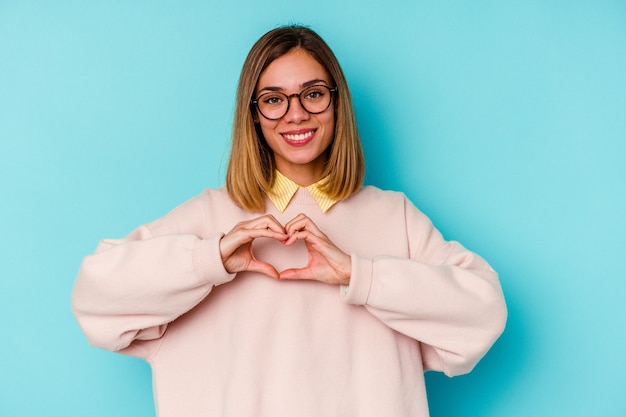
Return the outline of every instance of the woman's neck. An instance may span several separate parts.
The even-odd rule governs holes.
[[[323,171],[323,166],[317,167],[299,165],[301,166],[278,166],[277,169],[286,177],[300,186],[305,187],[315,183],[322,179]]]

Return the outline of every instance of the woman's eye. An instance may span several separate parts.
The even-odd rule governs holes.
[[[264,98],[263,102],[269,105],[277,105],[282,103],[283,99],[279,96],[271,96]]]
[[[305,97],[306,99],[315,100],[320,98],[324,95],[323,91],[319,90],[314,90],[306,93]]]

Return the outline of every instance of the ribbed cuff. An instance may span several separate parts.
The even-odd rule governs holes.
[[[358,305],[363,305],[367,302],[372,284],[373,262],[371,259],[362,258],[354,254],[351,255],[352,267],[350,281],[347,293],[344,296],[344,300],[348,303]],[[342,292],[344,290],[342,286]]]
[[[219,243],[224,234],[219,234],[207,239],[199,239],[196,244],[193,250],[193,263],[196,274],[201,280],[209,281],[212,285],[219,285],[233,280],[236,274],[232,274],[225,270],[220,253]]]

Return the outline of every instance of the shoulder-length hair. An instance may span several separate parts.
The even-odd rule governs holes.
[[[333,52],[321,37],[311,29],[300,26],[286,26],[272,30],[260,38],[251,49],[244,63],[240,76],[237,93],[232,135],[232,143],[226,177],[226,187],[231,199],[239,206],[252,212],[263,212],[265,207],[265,197],[272,187],[275,177],[275,164],[273,152],[266,142],[258,125],[254,121],[256,110],[251,103],[260,76],[270,63],[297,47],[306,51],[324,67],[338,91],[334,98],[335,120],[334,137],[327,151],[327,158],[323,176],[329,178],[325,185],[325,192],[336,200],[344,200],[360,189],[364,175],[364,160],[360,139],[356,125],[350,92],[343,72]]]

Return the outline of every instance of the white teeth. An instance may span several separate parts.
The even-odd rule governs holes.
[[[287,139],[293,141],[301,141],[305,140],[309,138],[313,135],[314,131],[310,131],[302,134],[290,135],[286,134],[282,135]]]

